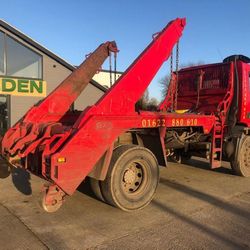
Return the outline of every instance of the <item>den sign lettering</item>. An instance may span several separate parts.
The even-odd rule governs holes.
[[[45,97],[46,95],[46,81],[39,80],[23,79],[4,78],[0,78],[0,94],[10,95],[21,96]]]

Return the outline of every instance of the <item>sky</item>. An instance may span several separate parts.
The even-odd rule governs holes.
[[[186,17],[187,24],[180,41],[180,48],[179,59],[181,64],[195,63],[199,62],[210,63],[220,62],[226,57],[233,54],[243,54],[250,57],[250,0],[171,0],[107,0],[103,1],[99,0],[45,0],[41,1],[27,0],[9,0],[1,2],[1,18],[73,65],[78,65],[84,60],[85,55],[96,49],[102,42],[115,40],[120,50],[117,61],[117,70],[124,71],[137,57],[151,41],[152,35],[166,26],[168,22],[178,17]],[[150,85],[149,90],[150,96],[161,100],[161,88],[159,82],[165,75],[169,74],[169,63],[166,61]],[[109,67],[106,62],[104,68]]]

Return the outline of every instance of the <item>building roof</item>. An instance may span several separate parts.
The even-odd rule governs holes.
[[[116,71],[112,70],[111,73],[123,74],[125,72],[120,71]],[[102,69],[98,70],[101,72],[110,73],[110,70]]]
[[[21,39],[35,48],[53,59],[65,67],[72,71],[73,71],[76,67],[70,64],[66,61],[43,46],[31,38],[12,26],[4,21],[5,20],[0,19],[0,27],[2,27]],[[92,79],[90,82],[91,84],[99,89],[104,92],[108,90],[107,89]]]

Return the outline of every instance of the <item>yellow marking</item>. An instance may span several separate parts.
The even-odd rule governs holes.
[[[65,163],[66,162],[66,158],[64,157],[59,157],[57,160],[58,163]]]

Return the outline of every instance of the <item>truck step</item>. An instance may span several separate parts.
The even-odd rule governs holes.
[[[212,169],[218,168],[221,167],[222,161],[222,152],[223,134],[223,127],[219,119],[216,119],[212,134],[212,138],[210,156],[210,165]]]

